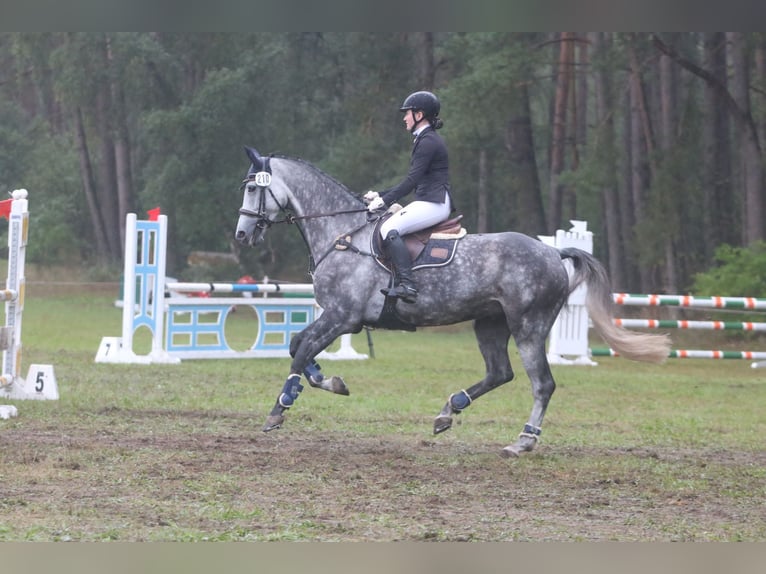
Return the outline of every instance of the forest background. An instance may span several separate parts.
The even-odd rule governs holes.
[[[610,270],[614,291],[680,293],[693,289],[700,276],[745,253],[763,263],[746,265],[731,295],[766,296],[763,145],[766,137],[766,34],[733,32],[631,33],[431,33],[58,33],[0,33],[0,195],[21,187],[29,189],[33,232],[27,259],[40,264],[82,264],[90,276],[119,277],[123,250],[125,214],[159,207],[169,218],[169,273],[190,280],[236,280],[241,274],[307,282],[308,252],[293,226],[272,230],[257,249],[242,248],[232,239],[241,197],[239,185],[249,166],[242,147],[305,158],[358,193],[395,184],[406,174],[411,145],[397,109],[408,93],[422,89],[434,90],[442,101],[443,135],[449,146],[453,198],[470,232],[519,231],[536,237],[569,228],[571,220],[585,220],[594,235],[594,251]],[[195,255],[208,265],[188,265]],[[199,255],[212,252],[227,255],[210,258]]]

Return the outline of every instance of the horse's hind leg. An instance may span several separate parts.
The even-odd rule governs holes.
[[[531,451],[535,448],[540,435],[544,416],[551,397],[555,389],[555,384],[545,352],[545,333],[537,331],[526,337],[517,334],[515,338],[522,361],[531,383],[534,400],[533,407],[528,422],[523,429],[515,443],[504,448],[500,454],[507,457],[518,457],[521,453]]]
[[[452,394],[434,422],[434,434],[438,434],[447,430],[452,427],[452,415],[458,414],[468,406],[476,399],[499,386],[512,380],[514,376],[508,353],[508,344],[510,337],[510,332],[504,315],[500,315],[474,320],[474,329],[478,342],[480,350],[484,358],[486,367],[486,375],[484,379],[467,389]]]

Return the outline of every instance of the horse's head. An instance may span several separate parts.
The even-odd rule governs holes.
[[[284,185],[272,179],[272,173],[269,157],[263,157],[253,148],[245,147],[245,151],[252,163],[243,184],[244,194],[235,236],[240,243],[251,246],[262,239],[265,232],[275,221],[280,212],[284,210],[288,202],[287,194]]]

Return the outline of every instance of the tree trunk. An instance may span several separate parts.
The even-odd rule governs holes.
[[[97,194],[95,190],[95,179],[88,149],[81,109],[77,107],[74,114],[75,130],[75,139],[78,155],[83,189],[88,207],[92,228],[94,233],[96,255],[103,263],[109,259],[110,252]]]
[[[653,140],[647,112],[643,84],[635,52],[631,45],[630,102],[631,132],[631,193],[635,216],[635,229],[639,230],[645,222],[645,201],[649,184],[648,156],[653,152]],[[641,292],[645,293],[652,292],[651,273],[646,257],[639,257],[637,261]],[[641,241],[641,234],[634,233],[635,240]]]
[[[435,84],[434,40],[434,32],[417,32],[418,40],[419,66],[419,73],[422,89],[432,90]]]
[[[745,118],[743,123],[737,126],[738,137],[742,148],[741,174],[745,192],[743,210],[744,233],[743,238],[744,244],[749,245],[756,241],[764,239],[763,210],[763,169],[756,127],[752,119],[749,92],[750,80],[749,59],[746,49],[745,32],[728,32],[727,37],[731,52],[733,97]]]
[[[755,75],[755,85],[760,87],[758,94],[760,101],[760,105],[756,106],[758,109],[762,109],[764,102],[764,95],[766,88],[766,35],[759,32],[754,51],[755,67],[754,65]],[[763,143],[766,139],[766,114],[762,111],[756,119],[759,142]]]
[[[738,234],[739,224],[733,199],[732,180],[730,124],[726,104],[719,90],[716,89],[707,81],[703,87],[704,122],[703,127],[703,138],[704,142],[702,167],[703,177],[705,259],[709,264],[713,262],[714,252],[720,244],[738,245],[740,241]],[[720,84],[725,86],[727,82],[727,63],[725,34],[721,32],[704,33],[703,52],[703,65]]]
[[[117,215],[119,222],[119,234],[121,249],[121,253],[124,249],[125,241],[125,227],[126,215],[134,210],[132,177],[131,168],[131,153],[130,144],[127,132],[127,128],[124,126],[117,130],[114,151],[117,181],[118,210]]]
[[[551,146],[550,179],[548,214],[548,233],[554,233],[562,225],[563,189],[559,182],[559,176],[564,171],[565,163],[567,111],[570,85],[572,61],[572,48],[573,44],[571,40],[572,33],[562,32],[560,38],[559,57],[554,104]]]
[[[115,80],[117,76],[109,37],[107,35],[107,57],[110,67],[110,93],[114,111],[113,116],[115,137],[114,142],[114,151],[117,194],[117,212],[120,246],[120,252],[124,252],[125,240],[125,225],[126,215],[134,210],[133,195],[134,197],[131,164],[131,150],[126,115],[126,108],[124,92],[120,83]]]
[[[477,222],[477,233],[485,233],[489,232],[488,219],[488,202],[487,175],[487,153],[485,147],[479,150],[478,172]]]
[[[118,260],[122,254],[120,238],[120,223],[118,218],[115,149],[112,127],[112,107],[109,83],[100,83],[96,88],[94,115],[93,119],[99,143],[98,184],[96,191],[98,198],[98,203],[105,226],[107,245],[110,254],[113,259]],[[106,40],[99,43],[100,55],[103,59],[104,67],[108,65]]]
[[[589,35],[577,42],[578,56],[578,60],[580,73],[575,76],[577,78],[576,87],[576,91],[578,95],[575,102],[575,111],[577,119],[575,123],[576,128],[575,135],[575,143],[578,150],[587,147],[588,129],[589,76],[592,70],[591,63],[591,51],[590,46],[592,43]]]
[[[607,262],[613,289],[623,291],[628,289],[625,279],[624,270],[625,257],[620,230],[621,216],[615,150],[614,106],[611,71],[602,64],[594,70],[595,109],[597,132],[597,147],[595,152],[599,154],[600,165],[604,175],[604,186],[601,192],[605,233],[605,247],[607,254]],[[610,47],[604,33],[597,32],[588,34],[592,42],[594,60],[604,56]]]
[[[521,84],[512,95],[512,106],[515,112],[508,121],[505,134],[505,146],[509,153],[510,171],[515,175],[513,188],[516,194],[515,202],[516,208],[515,217],[518,231],[534,236],[546,233],[545,215],[537,166],[533,134],[529,94],[526,84]]]
[[[733,83],[732,88],[734,95],[711,73],[682,57],[654,35],[654,43],[657,48],[670,56],[683,67],[703,79],[720,94],[735,121],[743,159],[743,171],[742,184],[745,190],[743,209],[743,242],[749,245],[756,241],[764,239],[764,176],[757,130],[750,111],[748,93],[749,80],[746,57],[741,33],[726,33],[732,52]]]
[[[573,173],[579,169],[580,161],[580,150],[584,143],[586,138],[587,97],[588,91],[587,83],[588,77],[587,69],[588,63],[587,43],[573,35],[571,39],[569,74],[570,109],[568,139],[571,161],[568,167]],[[563,188],[562,220],[569,221],[577,218],[577,190],[573,184],[569,184]],[[579,54],[579,60],[575,63],[575,54]]]
[[[620,197],[620,209],[621,233],[623,249],[626,256],[625,261],[626,281],[632,292],[641,292],[636,243],[636,210],[633,199],[633,115],[631,111],[632,102],[631,89],[623,90],[622,109],[627,111],[623,114],[623,120],[621,144],[623,161],[619,191]],[[628,85],[629,89],[632,82],[632,76],[628,75]]]
[[[667,55],[662,55],[659,60],[660,117],[659,128],[660,135],[659,142],[662,153],[663,161],[667,162],[673,151],[676,144],[676,127],[678,123],[677,98],[677,69],[674,62]],[[676,238],[680,222],[675,209],[677,191],[666,189],[661,191],[667,196],[658,199],[663,207],[667,208],[663,217],[667,217],[669,225],[664,225],[664,283],[663,288],[665,293],[678,293],[678,262],[676,256]],[[656,182],[656,171],[651,179]],[[657,160],[653,160],[649,165],[654,165]],[[674,169],[674,166],[665,166],[669,169]]]

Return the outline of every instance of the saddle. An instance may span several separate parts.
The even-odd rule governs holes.
[[[465,236],[467,232],[460,223],[463,216],[459,215],[436,225],[414,233],[402,236],[412,259],[412,269],[416,270],[421,268],[446,266],[452,261],[456,252],[458,240]],[[384,305],[378,320],[369,326],[380,328],[409,331],[416,331],[416,326],[400,316],[397,310],[397,299],[386,295]],[[377,222],[371,238],[371,250],[377,263],[393,275],[394,272],[390,261],[383,248],[383,240],[380,233],[380,226],[392,213],[388,213]]]
[[[429,267],[438,267],[447,265],[453,260],[457,245],[457,241],[466,235],[468,231],[459,223],[464,218],[462,214],[428,228],[402,236],[410,254],[413,264],[413,270]],[[379,231],[382,224],[391,214],[387,214],[379,220],[372,235],[371,248],[377,262],[385,268],[391,270],[390,263],[383,247],[383,240]]]

